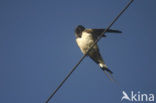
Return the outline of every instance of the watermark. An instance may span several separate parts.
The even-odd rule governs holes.
[[[155,101],[154,98],[154,94],[153,93],[145,94],[147,93],[142,93],[139,91],[137,92],[131,91],[129,94],[124,91],[122,91],[123,97],[122,95],[121,101],[128,100],[126,101],[130,101],[134,102],[132,101],[136,102],[136,101],[140,102],[144,101],[145,102],[154,102]]]

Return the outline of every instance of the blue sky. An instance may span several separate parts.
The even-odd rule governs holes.
[[[0,14],[1,12],[0,21],[0,103],[43,103],[63,79],[72,68],[79,60],[83,56],[78,47],[75,41],[74,28],[80,24],[88,28],[103,28],[108,26],[113,19],[128,2],[130,0],[96,0],[92,1],[88,0],[44,0],[0,0]],[[107,38],[101,39],[99,43],[100,52],[109,68],[114,72],[114,76],[121,85],[118,86],[110,81],[101,70],[90,58],[86,57],[67,81],[50,102],[51,103],[107,103],[105,102],[113,103],[120,102],[123,90],[129,93],[132,90],[136,92],[139,91],[142,93],[156,93],[155,73],[156,73],[156,32],[155,34],[156,26],[155,0],[136,0],[111,28],[114,29],[122,30],[123,34],[108,34]]]

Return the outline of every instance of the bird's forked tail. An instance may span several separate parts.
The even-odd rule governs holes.
[[[99,63],[100,68],[103,70],[106,75],[111,81],[116,82],[112,75],[114,73],[109,69],[108,69],[107,65],[103,63]]]
[[[107,65],[103,63],[99,63],[100,68],[104,71],[106,71],[110,73],[110,74],[114,74],[113,73],[110,69],[108,69]]]

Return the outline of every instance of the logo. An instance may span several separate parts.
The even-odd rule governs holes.
[[[154,100],[154,94],[150,93],[151,94],[142,93],[139,91],[135,93],[134,91],[131,91],[129,95],[124,91],[122,91],[123,97],[122,95],[121,101],[125,100],[132,101],[132,102],[135,101],[142,101],[153,102]]]

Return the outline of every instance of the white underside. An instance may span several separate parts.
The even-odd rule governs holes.
[[[79,47],[83,54],[85,54],[92,45],[94,44],[94,40],[92,35],[86,32],[82,32],[82,34],[81,38],[77,38],[76,41]],[[102,68],[107,68],[107,66],[103,61],[103,59],[100,64],[99,62],[99,66]],[[94,48],[95,52],[97,48],[98,50],[98,47],[96,43],[95,46],[91,49],[93,50]],[[92,52],[91,50],[90,52]]]
[[[94,43],[94,39],[93,39],[92,35],[86,32],[82,32],[82,34],[81,38],[77,38],[76,41],[79,47],[83,54],[85,54],[88,50],[93,44]],[[93,49],[94,49],[98,48],[96,44]]]

